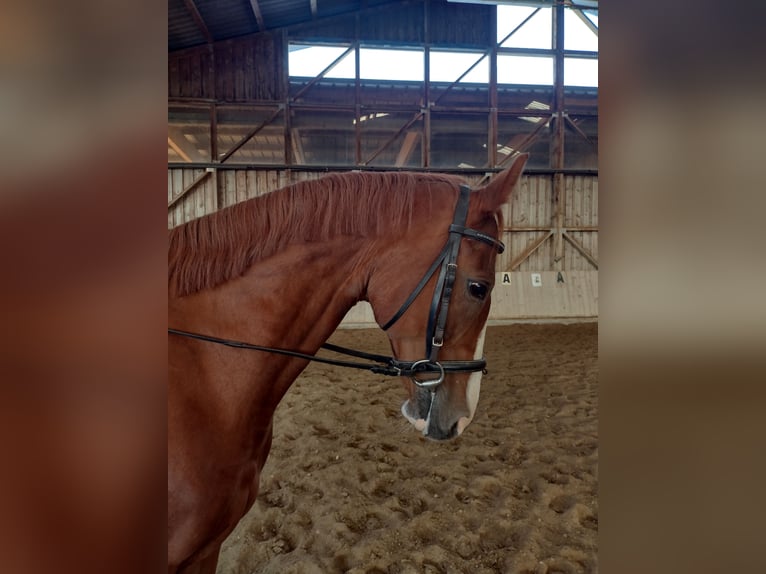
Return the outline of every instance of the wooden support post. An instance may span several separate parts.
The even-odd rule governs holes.
[[[422,167],[427,168],[431,165],[430,159],[431,149],[431,111],[432,107],[431,98],[431,79],[430,56],[430,0],[425,0],[423,4],[424,14],[423,13],[424,32],[424,80],[422,106],[424,120],[423,125],[423,134],[421,152],[421,163]]]
[[[292,114],[290,93],[290,82],[288,65],[289,55],[289,45],[288,34],[283,30],[280,37],[283,57],[282,56],[281,75],[281,85],[283,104],[285,119],[283,126],[283,160],[286,170],[293,163],[292,134]]]
[[[487,167],[492,168],[497,164],[498,120],[498,101],[497,84],[498,64],[497,60],[498,50],[498,43],[493,38],[489,54],[490,58],[489,63],[489,100],[488,133],[487,147],[488,145]],[[497,10],[493,10],[491,18],[492,26],[493,31],[497,29]]]
[[[360,60],[361,56],[360,51],[360,15],[358,11],[355,16],[355,40],[354,44],[355,58],[355,115],[354,129],[355,135],[355,165],[362,165],[362,150],[361,107],[361,90],[360,67]]]
[[[554,117],[555,127],[551,144],[551,167],[557,170],[553,176],[553,190],[552,194],[553,210],[554,245],[552,266],[554,270],[563,270],[564,249],[563,240],[565,213],[565,202],[564,175],[562,171],[565,163],[564,154],[565,121],[564,92],[564,25],[565,7],[563,3],[557,3],[554,8],[553,19],[553,38],[555,46],[554,69]]]
[[[217,163],[218,161],[217,122],[217,106],[213,103],[210,107],[209,118],[210,116],[210,163]]]

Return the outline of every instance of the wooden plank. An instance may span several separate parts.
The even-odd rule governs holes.
[[[194,219],[193,206],[191,201],[182,201],[179,206],[182,214],[182,220],[184,223]],[[191,183],[187,183],[190,177],[195,173],[191,170],[184,170],[184,178],[185,184],[184,191],[178,198],[184,197],[186,193],[195,187],[203,179],[194,179]]]
[[[175,170],[168,170],[168,203],[172,200],[174,190],[173,183],[174,178],[175,174]],[[175,227],[175,218],[174,214],[172,210],[168,210],[168,229]]]
[[[179,57],[169,58],[168,85],[168,97],[174,97],[181,96],[180,86],[178,80],[180,72],[179,67]]]
[[[241,98],[246,101],[252,101],[258,99],[255,93],[256,88],[258,84],[257,71],[261,62],[267,62],[270,60],[260,60],[254,55],[260,43],[255,42],[251,44],[244,44],[244,70],[246,74],[245,81]]]
[[[565,232],[562,237],[567,241],[584,257],[598,270],[598,262],[592,254],[574,239]]]
[[[246,187],[246,195],[248,199],[253,198],[257,196],[258,182],[259,178],[263,175],[261,171],[257,171],[247,170]]]
[[[230,102],[234,100],[234,84],[233,80],[234,74],[232,73],[233,61],[233,57],[231,44],[227,44],[223,51],[224,56],[223,65],[220,71],[223,72],[217,75],[223,78],[223,93],[226,100]]]
[[[264,188],[259,191],[261,195],[265,194],[283,187],[280,181],[281,172],[273,170],[270,170],[267,174],[267,179],[266,184]]]
[[[244,170],[236,170],[236,199],[237,203],[244,201],[248,199],[247,178],[247,172]]]
[[[509,271],[514,271],[527,259],[546,242],[549,238],[553,236],[553,232],[549,231],[548,233],[539,238],[530,245],[520,254],[513,260],[506,270]]]
[[[190,68],[191,72],[190,76],[191,84],[189,87],[189,92],[192,97],[201,97],[202,95],[201,91],[202,85],[202,70],[201,68],[202,64],[200,54],[190,58]]]
[[[205,215],[209,212],[207,206],[207,202],[210,190],[209,182],[214,178],[208,177],[200,186],[199,192],[195,194],[194,209],[195,207],[194,213],[195,219]]]
[[[551,226],[547,226],[521,226],[503,227],[503,233],[513,233],[549,231]],[[595,232],[599,231],[598,227],[588,226],[567,226],[563,228],[565,231],[580,232]]]
[[[189,57],[183,57],[178,59],[179,71],[178,75],[179,95],[183,97],[191,97],[190,75],[189,64]]]
[[[168,203],[168,210],[174,205],[181,199],[191,191],[197,187],[202,181],[210,175],[211,171],[205,170],[200,174],[192,180],[192,182],[188,185],[175,197]]]
[[[228,170],[225,172],[226,176],[225,180],[226,182],[226,192],[227,206],[233,205],[237,202],[236,191],[236,172],[232,170]]]
[[[182,191],[184,187],[183,182],[184,172],[187,170],[175,170],[174,177],[174,184],[173,188],[174,190],[173,197]],[[176,206],[173,210],[174,218],[174,225],[180,225],[183,221],[183,213],[180,206]]]

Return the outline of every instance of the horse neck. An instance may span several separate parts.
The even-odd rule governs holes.
[[[177,328],[260,345],[294,350],[314,354],[337,327],[345,314],[363,295],[365,286],[364,242],[339,238],[324,242],[293,245],[268,258],[253,265],[243,276],[202,292],[169,301],[169,323]],[[304,367],[306,363],[274,354],[236,350],[237,372],[242,373],[240,382],[229,379],[230,384],[241,384],[249,392],[260,392],[252,383],[253,373],[268,384],[263,387],[277,402]],[[221,363],[221,368],[230,374],[232,365]],[[218,350],[208,345],[204,352],[214,353]]]

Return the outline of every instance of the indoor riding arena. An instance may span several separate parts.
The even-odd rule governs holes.
[[[275,411],[273,442],[255,503],[222,545],[217,568],[219,574],[431,573],[462,574],[598,573],[598,1],[568,3],[502,0],[169,0],[168,60],[168,229],[297,182],[348,171],[404,171],[455,174],[474,187],[484,186],[523,153],[530,154],[524,172],[503,212],[503,253],[498,255],[484,353],[487,363],[474,419],[459,437],[445,441],[427,440],[399,411],[407,395],[399,378],[312,362],[295,381]],[[328,342],[383,355],[392,353],[387,337],[376,323],[369,303],[353,306]]]

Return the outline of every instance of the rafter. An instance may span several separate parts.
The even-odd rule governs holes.
[[[598,38],[598,28],[581,10],[577,9],[573,9],[573,11],[585,24]]]
[[[197,26],[205,38],[205,39],[208,44],[212,44],[214,40],[195,3],[194,0],[184,0],[184,3],[187,9],[190,13]]]
[[[261,10],[258,0],[249,0],[251,8],[255,17],[259,30],[260,31],[264,31],[266,28],[265,24]]]
[[[173,126],[169,125],[167,130],[168,132],[168,144],[185,162],[206,162],[208,158],[203,156],[196,148],[186,137],[182,129],[177,126]]]

